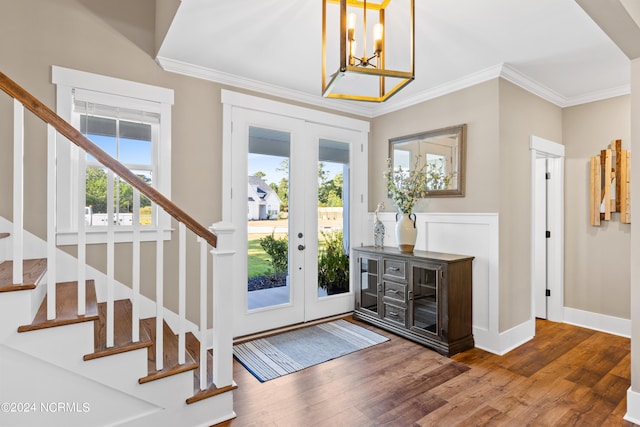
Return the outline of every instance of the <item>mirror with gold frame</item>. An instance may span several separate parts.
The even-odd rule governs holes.
[[[408,169],[415,167],[416,156],[419,156],[420,167],[423,162],[429,162],[436,166],[441,174],[451,177],[446,187],[441,189],[430,188],[426,197],[440,197],[457,196],[461,197],[465,195],[466,132],[466,124],[449,127],[395,138],[389,139],[389,155],[394,171],[399,168]]]

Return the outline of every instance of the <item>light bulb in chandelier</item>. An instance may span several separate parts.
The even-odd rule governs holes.
[[[374,54],[379,57],[382,51],[383,31],[383,25],[379,23],[374,25]]]

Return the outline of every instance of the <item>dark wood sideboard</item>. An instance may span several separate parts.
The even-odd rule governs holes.
[[[356,274],[354,283],[356,296],[354,318],[374,325],[427,346],[444,355],[449,356],[474,347],[474,341],[472,331],[472,263],[473,257],[443,253],[419,251],[404,254],[395,248],[358,247],[353,249],[354,270]]]

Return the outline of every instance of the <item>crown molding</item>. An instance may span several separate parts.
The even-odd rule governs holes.
[[[527,76],[509,64],[502,63],[456,79],[406,98],[392,98],[386,102],[378,104],[327,99],[319,95],[314,95],[262,82],[159,56],[155,60],[164,70],[221,84],[253,91],[318,107],[351,114],[367,118],[373,118],[400,110],[418,104],[500,77],[545,100],[562,108],[573,106],[630,94],[630,84],[569,98],[563,96],[546,86]]]
[[[400,110],[459,90],[500,77],[499,76],[502,68],[502,64],[497,65],[443,84],[417,94],[408,98],[394,102],[393,98],[386,103],[377,105],[377,107],[374,111],[374,117]]]
[[[321,96],[311,95],[306,93],[269,84],[255,80],[245,78],[203,67],[163,57],[157,56],[156,61],[163,70],[239,88],[253,91],[277,97],[300,102],[307,104],[332,110],[339,111],[369,118],[373,117],[373,110],[371,106],[361,103],[328,99]]]
[[[500,76],[535,95],[552,103],[562,108],[574,106],[616,97],[630,94],[630,85],[625,85],[589,93],[573,97],[565,97],[534,80],[525,75],[508,64],[504,64]]]
[[[566,104],[567,100],[566,98],[544,85],[525,75],[515,68],[508,64],[502,64],[502,68],[500,76],[506,80],[537,96],[550,102],[558,106],[562,107]]]
[[[588,103],[612,98],[620,96],[628,95],[631,93],[631,89],[630,84],[620,86],[604,90],[598,91],[593,92],[579,96],[567,99],[566,103],[561,107],[569,107]]]

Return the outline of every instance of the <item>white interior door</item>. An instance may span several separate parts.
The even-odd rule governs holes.
[[[535,181],[534,190],[534,219],[533,224],[534,230],[533,234],[534,238],[534,256],[535,262],[533,266],[534,283],[533,284],[534,296],[535,318],[547,319],[547,246],[546,242],[547,218],[547,190],[546,186],[547,158],[537,158],[535,163],[536,167],[534,177]]]
[[[564,145],[538,137],[532,135],[530,143],[531,156],[532,208],[531,290],[532,318],[537,317],[545,318],[554,321],[562,321],[564,305],[564,244]],[[545,236],[548,230],[549,237]]]

